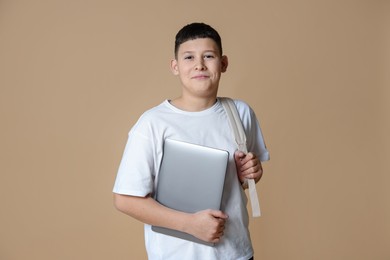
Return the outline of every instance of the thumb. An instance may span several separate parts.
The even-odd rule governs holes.
[[[221,211],[216,210],[212,210],[211,213],[212,216],[216,218],[218,218],[227,219],[228,217],[229,216]]]
[[[236,150],[234,154],[235,161],[237,162],[244,158],[245,157],[245,153],[241,151],[237,150]]]

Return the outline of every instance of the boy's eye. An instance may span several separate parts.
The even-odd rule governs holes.
[[[206,59],[210,59],[214,58],[214,55],[209,54],[204,56]]]
[[[192,56],[188,55],[190,56],[185,56],[184,58],[185,60],[189,60],[193,59],[193,56]]]

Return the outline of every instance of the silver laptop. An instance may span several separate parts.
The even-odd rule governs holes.
[[[164,140],[163,156],[157,180],[157,186],[155,198],[158,202],[170,208],[184,212],[193,213],[207,209],[214,209],[219,210],[220,208],[229,154],[227,151],[169,139]],[[156,226],[152,226],[153,231],[207,245],[211,246],[215,244],[203,241],[189,234],[178,231]]]

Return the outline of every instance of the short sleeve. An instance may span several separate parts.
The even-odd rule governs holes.
[[[155,170],[154,163],[154,148],[150,139],[136,130],[131,130],[125,148],[118,171],[113,190],[114,193],[126,195],[139,196],[143,197],[153,192],[154,174]]]
[[[270,155],[266,145],[260,125],[260,124],[254,112],[250,106],[244,102],[239,100],[235,100],[236,106],[240,115],[246,133],[247,141],[247,145],[248,151],[255,153],[259,158],[260,161],[264,162],[270,160]]]

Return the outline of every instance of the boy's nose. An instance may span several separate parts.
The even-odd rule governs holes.
[[[204,64],[204,61],[203,60],[199,60],[196,64],[195,69],[198,70],[205,70],[206,68]]]

